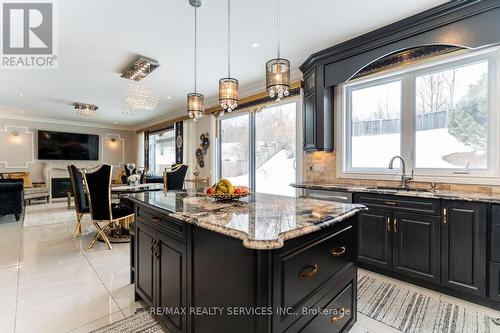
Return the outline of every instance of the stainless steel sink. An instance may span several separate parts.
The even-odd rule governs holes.
[[[411,188],[405,189],[397,187],[391,187],[375,186],[371,186],[366,188],[369,190],[377,190],[387,192],[391,192],[395,193],[400,192],[431,192],[431,190],[429,189],[423,189]]]

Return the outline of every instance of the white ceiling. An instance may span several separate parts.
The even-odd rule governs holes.
[[[57,70],[0,70],[0,115],[22,117],[52,118],[67,121],[82,121],[131,128],[162,118],[172,117],[183,110],[187,93],[193,89],[193,9],[186,0],[150,0],[144,1],[122,0],[58,0],[58,15],[59,65]],[[424,0],[412,1],[390,0],[286,0],[281,2],[281,54],[290,60],[293,73],[310,54],[445,2],[444,0]],[[264,88],[265,62],[276,56],[275,2],[270,0],[232,0],[232,76],[239,79],[242,92]],[[226,75],[226,0],[205,0],[198,12],[199,45],[198,50],[198,90],[205,95],[209,105],[216,104],[218,79]],[[162,65],[147,78],[160,92],[162,97],[158,110],[135,117],[123,115],[121,110],[129,81],[121,78],[120,74],[134,59],[137,54],[158,60]],[[100,105],[96,118],[88,119],[78,117],[71,106],[75,101]],[[259,42],[260,48],[251,48],[250,42]]]

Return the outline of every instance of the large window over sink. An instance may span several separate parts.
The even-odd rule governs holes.
[[[414,170],[417,178],[428,181],[444,178],[467,182],[477,182],[479,178],[490,179],[499,177],[498,148],[498,120],[499,104],[497,78],[499,70],[497,65],[499,58],[498,48],[477,51],[460,51],[386,71],[352,80],[336,91],[342,102],[337,106],[343,109],[338,166],[338,176],[352,178],[380,178],[393,179],[400,170],[388,170],[389,159],[395,155],[402,155],[407,163],[407,170]]]

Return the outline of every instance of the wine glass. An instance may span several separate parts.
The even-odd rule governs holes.
[[[132,174],[133,170],[136,168],[135,163],[127,163],[126,167],[130,174]]]

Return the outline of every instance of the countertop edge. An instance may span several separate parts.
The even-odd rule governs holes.
[[[327,184],[305,183],[293,183],[289,185],[296,188],[315,190],[332,191],[354,193],[369,193],[385,195],[390,195],[407,197],[424,198],[433,199],[454,200],[474,202],[479,202],[496,204],[500,204],[500,195],[494,197],[488,194],[466,192],[450,191],[422,192],[424,191],[400,191],[396,192],[382,189],[375,189],[365,186],[342,184]]]

